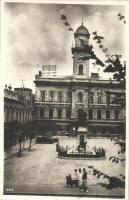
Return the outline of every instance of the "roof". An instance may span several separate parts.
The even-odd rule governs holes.
[[[84,27],[82,22],[81,26],[78,27],[76,31],[77,34],[80,34],[89,35],[89,32],[88,30],[85,26]]]
[[[23,87],[18,87],[20,88],[14,88],[14,91],[32,91],[32,89]]]

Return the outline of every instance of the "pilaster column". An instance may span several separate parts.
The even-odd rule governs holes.
[[[88,92],[89,91],[85,90],[84,95],[84,100],[83,101],[85,110],[88,115]]]
[[[76,118],[76,91],[74,89],[72,92],[72,109],[71,118]]]
[[[45,108],[44,116],[48,118],[49,116],[49,109],[47,108]]]
[[[110,109],[110,119],[114,119],[114,110],[112,109]]]
[[[94,119],[97,119],[97,110],[99,109],[95,108],[94,109]]]
[[[62,118],[66,118],[66,115],[65,108],[62,108]]]

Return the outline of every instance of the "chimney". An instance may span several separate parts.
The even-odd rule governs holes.
[[[41,71],[39,71],[39,76],[41,76]]]

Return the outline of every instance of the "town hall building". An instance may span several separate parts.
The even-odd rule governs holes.
[[[44,130],[48,129],[55,130],[74,130],[76,126],[87,126],[89,134],[90,133],[96,134],[100,133],[104,134],[109,133],[120,133],[124,132],[125,120],[125,108],[118,101],[117,103],[113,101],[114,97],[119,95],[124,97],[125,90],[122,84],[114,80],[107,80],[100,78],[99,73],[89,73],[90,69],[90,54],[86,50],[83,45],[81,41],[82,39],[88,46],[89,44],[90,34],[87,28],[83,24],[78,28],[74,34],[75,44],[71,49],[73,57],[73,72],[72,76],[60,76],[56,75],[56,65],[43,65],[41,70],[35,77],[34,83],[35,83],[35,117],[36,122],[40,130]],[[81,57],[85,57],[87,59],[81,59]]]

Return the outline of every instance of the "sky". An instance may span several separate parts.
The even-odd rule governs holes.
[[[42,65],[52,64],[57,66],[57,73],[61,75],[62,74],[70,75],[72,72],[73,63],[71,50],[72,44],[74,41],[74,36],[73,32],[68,31],[60,17],[61,14],[65,14],[71,26],[75,31],[81,24],[83,19],[83,24],[89,31],[91,35],[90,38],[90,42],[95,48],[96,55],[103,60],[105,60],[103,52],[101,52],[93,38],[92,32],[97,31],[99,35],[104,37],[103,45],[109,49],[110,54],[121,54],[124,61],[125,57],[125,25],[118,19],[117,14],[121,13],[125,16],[125,7],[121,5],[120,6],[116,5],[85,5],[77,4],[79,5],[69,4],[56,4],[34,3],[5,3],[4,12],[4,41],[3,56],[4,60],[3,64],[4,73],[3,75],[4,83],[10,84],[14,87],[20,87],[23,79],[25,87],[31,87],[34,91],[35,86],[33,82],[35,78],[35,76],[41,68]],[[93,66],[91,61],[90,66],[91,64],[90,71],[97,71]],[[100,74],[103,78],[106,75],[100,70]],[[112,74],[107,75],[108,79]]]

